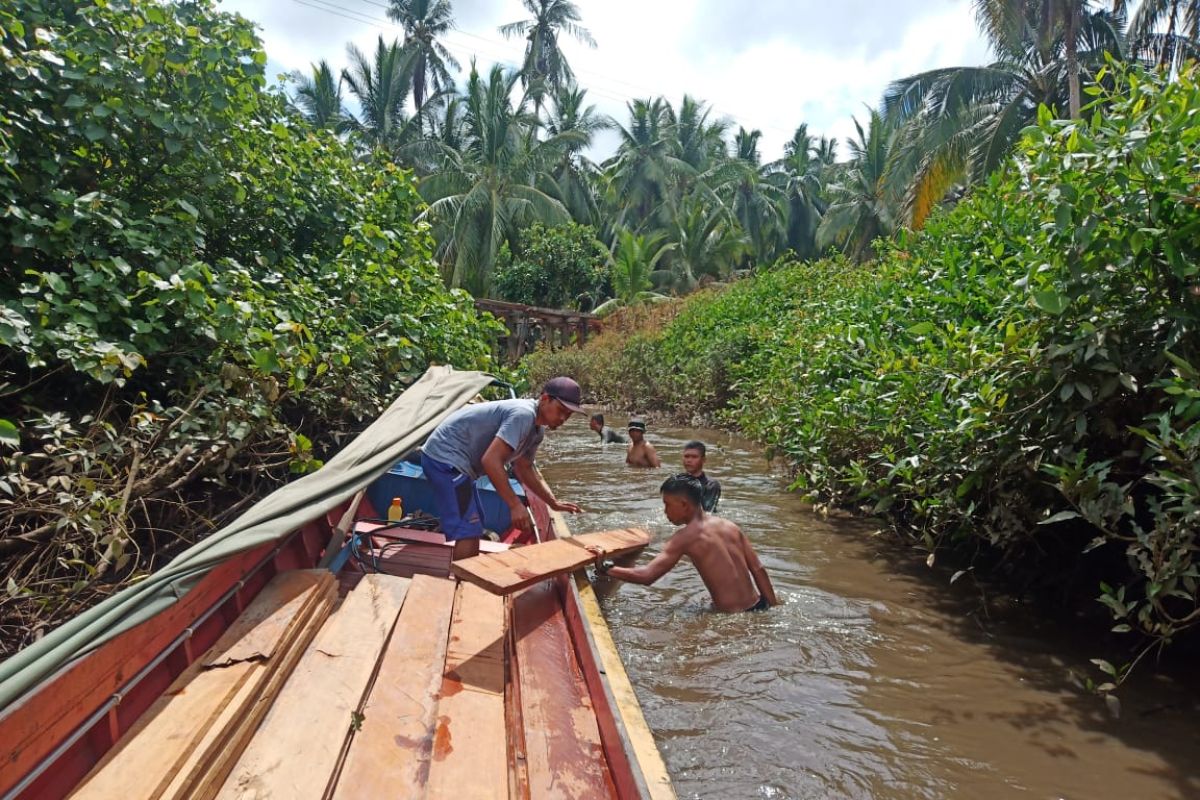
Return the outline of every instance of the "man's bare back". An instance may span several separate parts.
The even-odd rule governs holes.
[[[636,568],[612,567],[606,572],[611,577],[646,585],[651,584],[671,569],[685,556],[691,560],[712,596],[714,610],[726,612],[737,612],[763,608],[778,604],[771,582],[750,543],[737,525],[725,519],[705,513],[700,503],[701,493],[699,482],[694,478],[683,475],[673,477],[664,482],[662,492],[665,513],[671,522],[682,525],[665,544],[662,551],[646,565]]]
[[[759,602],[760,595],[751,577],[749,557],[759,566],[757,557],[737,525],[720,517],[706,514],[677,531],[668,542],[668,547],[675,545],[691,560],[712,596],[714,610],[732,612],[748,610]]]

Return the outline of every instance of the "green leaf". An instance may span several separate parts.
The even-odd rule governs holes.
[[[1071,510],[1065,510],[1057,513],[1049,517],[1038,522],[1037,525],[1048,525],[1073,519],[1080,518],[1080,514]]]
[[[97,142],[107,137],[108,132],[105,128],[94,121],[89,120],[85,125],[84,130],[84,134],[87,139],[92,142]]]
[[[1042,310],[1054,315],[1060,315],[1069,304],[1069,299],[1055,290],[1036,291],[1033,294],[1035,304]]]
[[[0,443],[15,447],[20,444],[20,436],[18,428],[10,421],[6,419],[0,418]]]

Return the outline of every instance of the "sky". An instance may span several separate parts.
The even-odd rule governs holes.
[[[837,137],[841,158],[848,154],[844,140],[854,134],[854,117],[864,120],[891,80],[935,68],[987,63],[987,46],[976,28],[970,0],[753,0],[743,3],[726,0],[574,0],[598,45],[595,50],[564,35],[559,38],[568,60],[596,110],[628,125],[627,103],[636,98],[665,96],[676,108],[685,93],[710,104],[714,117],[727,117],[734,126],[761,130],[760,151],[765,162],[781,157],[783,146],[799,123],[807,123],[810,134]],[[371,53],[379,36],[390,42],[404,33],[386,17],[387,0],[220,0],[221,9],[236,12],[257,23],[268,57],[268,76],[299,69],[307,72],[311,64],[324,59],[337,71],[345,66],[347,42]],[[453,0],[457,29],[443,41],[463,66],[460,84],[473,57],[483,72],[494,63],[520,66],[524,41],[504,39],[497,26],[530,16],[519,0]],[[589,154],[601,161],[616,150],[618,135],[613,131],[598,137]]]

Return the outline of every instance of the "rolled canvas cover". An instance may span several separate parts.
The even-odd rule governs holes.
[[[433,366],[392,404],[378,419],[317,471],[279,488],[225,527],[181,553],[165,567],[80,614],[0,664],[0,709],[4,708],[68,662],[168,607],[195,585],[210,569],[232,555],[281,538],[344,502],[396,463],[405,453],[420,444],[445,417],[464,405],[493,380],[485,373]]]

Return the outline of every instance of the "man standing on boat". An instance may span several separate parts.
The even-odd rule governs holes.
[[[469,405],[449,415],[433,432],[422,447],[421,462],[427,479],[433,488],[444,535],[454,543],[453,560],[477,556],[483,531],[481,506],[474,481],[486,474],[502,500],[509,506],[513,526],[527,534],[532,533],[533,523],[529,510],[509,485],[506,467],[511,464],[516,478],[554,510],[577,513],[582,510],[574,503],[559,501],[534,467],[533,462],[546,428],[556,429],[574,413],[582,413],[580,386],[570,377],[556,377],[547,382],[539,398],[504,400]]]
[[[706,457],[706,447],[704,443],[698,440],[692,440],[685,445],[682,457],[683,466],[686,473],[699,481],[702,488],[702,505],[705,512],[714,513],[717,509],[721,494],[721,487],[720,482],[706,475],[704,468]]]

